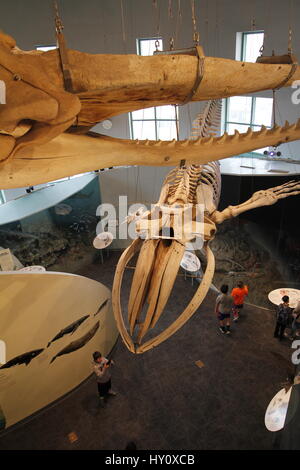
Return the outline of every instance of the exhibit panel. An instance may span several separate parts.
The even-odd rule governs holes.
[[[70,181],[65,181],[53,183],[53,187],[35,191],[22,197],[4,204],[0,206],[0,247],[9,248],[24,266],[41,265],[48,270],[63,272],[76,272],[84,265],[98,259],[99,255],[92,245],[92,241],[95,236],[97,224],[99,219],[96,215],[97,208],[101,201],[99,183],[99,178],[94,174],[76,178],[72,187],[78,190],[63,196],[67,193]]]
[[[0,274],[0,289],[2,293],[0,300],[0,339],[6,350],[6,357],[1,357],[0,376],[0,400],[1,414],[0,421],[2,428],[11,426],[41,409],[76,387],[92,373],[92,353],[98,349],[106,356],[115,344],[118,334],[112,312],[110,290],[100,283],[82,276],[50,272],[33,273],[4,272]]]

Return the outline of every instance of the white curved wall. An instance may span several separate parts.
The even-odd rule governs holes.
[[[7,427],[21,420],[49,404],[74,388],[92,373],[92,353],[99,349],[105,356],[110,352],[117,338],[118,333],[113,316],[110,299],[100,312],[96,313],[102,303],[111,297],[110,290],[98,282],[84,277],[70,274],[50,272],[34,273],[2,272],[0,276],[0,339],[6,343],[6,363],[19,356],[34,350],[44,349],[41,353],[32,359],[28,365],[22,364],[0,369],[0,407],[5,417]],[[51,363],[52,358],[67,346],[83,338],[99,321],[100,325],[93,337],[81,348],[58,357]],[[47,347],[48,343],[63,329],[86,315],[90,316],[72,333],[66,334],[52,343]]]

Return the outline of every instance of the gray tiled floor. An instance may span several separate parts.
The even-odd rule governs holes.
[[[189,322],[171,338],[156,348],[141,355],[132,355],[119,339],[113,352],[113,357],[116,363],[113,373],[113,386],[119,392],[118,396],[110,398],[104,409],[98,408],[95,379],[92,377],[70,394],[30,420],[7,431],[0,436],[0,449],[123,449],[129,440],[135,441],[139,449],[167,449],[171,450],[188,449],[271,449],[274,437],[264,426],[264,416],[267,405],[275,393],[281,388],[280,384],[293,369],[290,361],[291,351],[287,340],[280,344],[273,337],[273,312],[247,306],[237,326],[233,324],[231,337],[224,337],[218,330],[213,308],[216,293],[210,292],[200,308]],[[168,315],[174,317],[181,312],[197,287],[182,277],[178,277],[174,294],[167,307]],[[91,265],[79,273],[99,280],[111,288],[114,269],[119,255],[112,252],[103,265]],[[125,293],[128,289],[132,271],[127,271],[124,279]],[[72,444],[67,440],[70,432],[78,434],[78,440]],[[199,369],[194,363],[200,359],[205,365]]]

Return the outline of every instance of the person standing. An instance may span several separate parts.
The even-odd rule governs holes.
[[[219,322],[219,327],[220,331],[224,334],[230,334],[230,315],[233,305],[233,301],[231,295],[228,294],[228,285],[225,284],[221,286],[221,294],[217,297],[215,307],[215,311],[218,316]]]
[[[114,361],[108,359],[102,356],[101,352],[97,351],[93,353],[93,361],[94,371],[97,377],[98,390],[100,401],[100,405],[104,407],[104,399],[109,395],[117,395],[111,388],[111,377],[110,368],[114,363]]]
[[[282,340],[284,333],[285,329],[288,325],[292,316],[293,309],[289,306],[289,297],[287,296],[283,296],[282,299],[282,303],[278,306],[277,313],[277,319],[275,328],[274,335],[275,338],[279,338],[279,340]]]
[[[294,309],[292,315],[293,319],[291,328],[291,332],[290,339],[293,340],[298,336],[300,335],[300,303],[299,301],[297,305]]]
[[[235,321],[236,322],[239,318],[240,311],[243,307],[244,302],[244,298],[248,295],[248,286],[246,285],[241,281],[239,281],[237,285],[238,286],[232,289],[231,295],[233,298],[233,304],[234,302],[233,311],[233,321]]]

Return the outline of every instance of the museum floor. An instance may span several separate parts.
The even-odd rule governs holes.
[[[11,449],[93,449],[122,450],[128,441],[135,441],[139,449],[176,450],[215,449],[272,449],[274,434],[267,431],[264,425],[264,415],[268,404],[289,372],[292,372],[290,342],[286,340],[280,343],[273,338],[273,311],[247,306],[238,324],[233,326],[231,336],[224,336],[218,330],[213,308],[216,294],[211,290],[203,304],[191,320],[175,335],[155,349],[136,356],[130,353],[119,338],[112,355],[116,363],[113,372],[113,385],[118,395],[109,399],[104,409],[98,407],[95,379],[91,377],[75,390],[56,403],[26,422],[15,426],[0,435],[0,450]],[[79,273],[95,279],[110,287],[119,254],[111,252],[109,257],[104,259],[104,264],[93,264]],[[179,313],[197,287],[180,275],[177,280],[175,293],[168,309],[173,314]],[[127,270],[124,281],[127,286],[133,271]],[[75,440],[72,444],[69,439],[70,433],[75,433]],[[201,361],[204,367],[197,367],[195,361]]]

